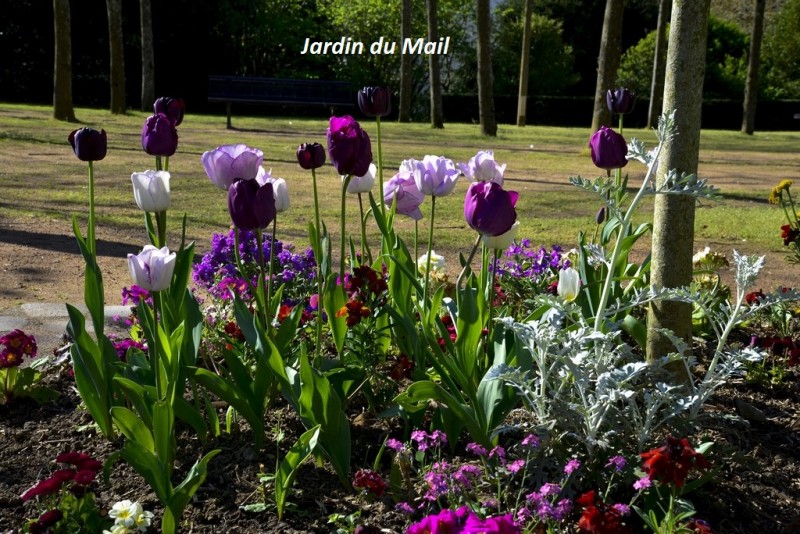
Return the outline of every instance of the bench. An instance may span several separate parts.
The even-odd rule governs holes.
[[[227,128],[231,130],[231,105],[235,103],[266,105],[317,105],[331,108],[331,115],[335,106],[350,107],[355,106],[356,94],[349,82],[317,80],[306,80],[212,75],[208,77],[208,101],[214,103],[226,103]]]

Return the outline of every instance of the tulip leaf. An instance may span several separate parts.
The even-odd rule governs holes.
[[[152,407],[153,401],[150,397],[145,387],[129,379],[122,376],[114,376],[114,384],[120,389],[136,411],[138,415],[148,428],[152,428]]]
[[[155,453],[167,471],[168,477],[172,472],[173,464],[175,457],[176,448],[174,423],[175,423],[174,411],[171,404],[166,400],[158,400],[154,403],[153,410],[153,436],[155,449]]]
[[[324,308],[328,318],[329,327],[338,353],[341,353],[347,331],[346,318],[336,316],[337,311],[344,307],[347,301],[347,298],[343,284],[343,278],[341,284],[337,284],[337,273],[331,273],[328,277],[325,291],[323,296]]]
[[[170,499],[165,503],[166,507],[162,524],[162,532],[168,532],[171,527],[171,532],[175,532],[177,527],[175,521],[181,518],[185,508],[193,496],[206,479],[209,462],[222,450],[216,449],[208,453],[194,464],[185,478],[172,492]]]
[[[94,328],[95,335],[98,339],[104,333],[104,294],[102,276],[101,271],[96,261],[96,256],[91,252],[87,243],[82,237],[78,226],[77,217],[73,216],[73,231],[85,262],[84,285],[84,296],[85,304],[90,314]]]
[[[275,480],[275,497],[277,508],[278,519],[281,520],[285,509],[286,501],[290,489],[294,482],[298,467],[310,457],[317,446],[321,426],[317,425],[302,434],[287,453],[280,465],[276,473]]]
[[[137,443],[146,450],[151,453],[155,453],[155,445],[153,435],[142,420],[134,412],[127,408],[119,406],[111,407],[111,413],[114,421],[124,436],[129,440]]]

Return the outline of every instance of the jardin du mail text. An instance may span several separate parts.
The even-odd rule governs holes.
[[[416,55],[445,55],[449,52],[450,36],[440,38],[436,41],[428,41],[423,38],[414,39],[410,38],[404,39],[400,48],[396,41],[389,41],[382,37],[371,43],[367,48],[362,41],[354,41],[349,37],[343,37],[338,41],[313,41],[307,37],[300,54],[323,55],[362,55],[367,51],[373,55],[394,55],[400,50],[400,54]]]

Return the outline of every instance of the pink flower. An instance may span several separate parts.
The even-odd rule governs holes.
[[[574,472],[578,469],[580,468],[581,464],[579,460],[575,459],[571,459],[565,466],[564,469],[564,473],[568,475],[572,474]]]

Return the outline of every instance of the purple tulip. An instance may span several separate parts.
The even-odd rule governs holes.
[[[499,165],[495,162],[493,151],[479,151],[465,164],[461,163],[457,165],[470,182],[481,181],[492,181],[502,186],[504,182],[504,172],[507,164]]]
[[[466,220],[470,227],[482,234],[492,236],[498,236],[504,234],[510,230],[515,222],[517,217],[515,207],[519,194],[514,191],[507,191],[495,182],[475,182],[468,188],[464,204],[464,213]]]
[[[365,87],[358,92],[358,104],[361,111],[366,115],[370,117],[380,116],[382,117],[391,114],[391,90],[387,87]]]
[[[105,130],[98,131],[91,128],[83,128],[72,131],[69,135],[68,139],[76,156],[82,161],[98,161],[104,159],[107,153],[107,136]]]
[[[421,220],[423,216],[419,207],[424,199],[424,195],[418,188],[414,179],[413,173],[409,171],[403,171],[394,176],[384,184],[383,192],[385,205],[391,208],[393,201],[396,200],[396,212],[410,217],[415,220]]]
[[[623,136],[609,128],[602,126],[591,138],[589,146],[591,150],[591,156],[592,160],[597,167],[608,170],[626,167],[628,162],[626,155],[628,150],[626,142]]]
[[[302,169],[308,170],[320,168],[325,162],[326,158],[325,149],[318,143],[302,143],[297,150],[297,160]]]
[[[445,196],[452,193],[460,173],[456,169],[452,161],[443,157],[437,156],[426,155],[422,161],[415,162],[414,169],[414,177],[417,187],[423,194],[431,196]]]
[[[168,116],[162,113],[158,113],[147,118],[143,126],[142,133],[142,146],[146,153],[153,156],[158,156],[167,157],[171,156],[176,152],[178,143],[178,135],[175,126],[168,117]]]
[[[618,88],[615,90],[608,90],[606,96],[608,110],[615,114],[625,114],[629,113],[633,110],[635,103],[635,94],[625,88]]]
[[[368,135],[360,126],[358,122],[350,116],[337,117],[333,116],[330,120],[330,125],[327,131],[327,138],[328,152],[332,163],[340,175],[362,176],[366,174],[372,161],[371,143]]]
[[[160,97],[154,103],[154,114],[165,114],[175,127],[176,127],[182,123],[184,117],[185,105],[182,98]]]
[[[256,180],[236,179],[228,190],[228,197],[229,213],[234,224],[240,229],[249,231],[266,228],[276,217],[276,208],[272,182],[268,182],[260,186]]]
[[[211,151],[205,152],[202,156],[202,162],[207,175],[216,186],[227,191],[236,179],[253,180],[258,175],[263,159],[263,153],[260,149],[252,148],[244,144],[236,145],[223,145]]]

